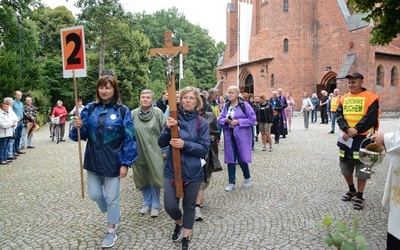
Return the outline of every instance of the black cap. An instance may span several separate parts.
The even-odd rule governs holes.
[[[345,78],[349,78],[360,79],[364,79],[363,75],[359,73],[354,73],[350,75],[346,75]]]

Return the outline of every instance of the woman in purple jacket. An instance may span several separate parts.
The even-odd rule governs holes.
[[[256,116],[253,109],[249,104],[239,97],[239,88],[235,86],[231,86],[227,88],[228,94],[228,101],[222,110],[220,115],[218,118],[218,124],[222,125],[224,137],[224,161],[228,166],[229,183],[225,190],[230,191],[235,187],[236,169],[236,163],[238,163],[243,171],[244,179],[244,185],[246,188],[251,186],[250,173],[248,163],[252,163],[252,126],[256,120]]]

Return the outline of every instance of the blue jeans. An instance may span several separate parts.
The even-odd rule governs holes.
[[[253,125],[251,126],[252,130],[252,148],[254,148],[255,138],[254,129],[255,131],[255,125]]]
[[[13,152],[14,139],[11,139],[11,137],[8,143],[6,152],[7,158],[11,158],[14,157]]]
[[[333,131],[334,133],[335,129],[336,121],[337,113],[335,112],[331,112],[331,131]]]
[[[242,162],[236,143],[236,141],[233,134],[231,136],[232,145],[234,156],[234,160],[238,162],[241,168],[243,173],[244,179],[249,179],[250,177],[250,173],[248,163]],[[228,163],[228,171],[229,183],[231,184],[235,184],[236,174],[236,164],[234,163]]]
[[[21,139],[23,128],[23,123],[22,119],[17,123],[17,127],[15,129],[15,136],[13,148],[13,152],[18,152],[20,151],[20,147]]]
[[[10,137],[4,137],[0,138],[0,162],[6,161],[7,159],[7,146],[10,139]]]
[[[143,206],[148,206],[152,208],[159,209],[160,205],[160,190],[162,190],[158,187],[152,186],[147,186],[141,189],[144,200],[143,202]]]
[[[319,109],[315,108],[311,111],[311,122],[315,123],[317,122],[318,110]]]
[[[182,218],[183,220],[183,228],[188,229],[192,229],[193,227],[195,216],[195,208],[197,196],[200,188],[201,181],[190,182],[183,186],[184,195],[182,200],[183,214],[179,206],[180,199],[176,197],[175,185],[172,185],[170,179],[164,178],[164,206],[166,211],[171,218],[176,221]]]
[[[95,172],[87,171],[87,179],[88,193],[90,198],[96,202],[101,212],[103,213],[107,212],[108,222],[110,224],[116,224],[119,222],[120,214],[120,206],[119,202],[120,192],[120,177],[108,177],[96,175]]]

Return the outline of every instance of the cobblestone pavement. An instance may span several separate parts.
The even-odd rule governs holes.
[[[329,214],[333,215],[336,219],[346,221],[352,224],[354,218],[360,218],[360,230],[373,249],[386,249],[387,208],[380,206],[388,167],[388,158],[381,166],[376,168],[372,179],[368,181],[364,195],[366,204],[364,210],[360,211],[353,210],[352,203],[339,201],[341,197],[348,189],[340,173],[336,143],[337,135],[329,135],[330,125],[312,124],[307,132],[303,128],[302,116],[294,117],[292,131],[286,139],[281,139],[279,144],[274,146],[274,152],[262,151],[262,144],[258,141],[251,166],[252,186],[246,189],[242,186],[243,180],[240,168],[237,172],[237,185],[233,191],[227,193],[224,189],[227,184],[227,170],[224,164],[224,170],[213,175],[212,183],[206,193],[206,204],[202,210],[204,218],[203,222],[195,222],[191,249],[328,249],[322,238],[324,233],[313,225]],[[43,126],[34,136],[34,149],[25,149],[26,155],[21,156],[9,165],[0,167],[0,249],[101,249],[100,245],[105,233],[107,223],[104,215],[100,213],[95,203],[86,196],[81,199],[80,175],[78,155],[78,144],[70,140],[56,144],[50,140],[47,126]],[[141,193],[135,189],[132,178],[125,178],[122,182],[121,204],[122,214],[122,221],[118,230],[118,240],[113,249],[180,249],[178,245],[173,244],[169,237],[175,225],[163,209],[158,219],[140,215]],[[381,131],[394,131],[397,127],[398,119],[381,119]],[[223,153],[221,149],[220,158],[223,163]]]

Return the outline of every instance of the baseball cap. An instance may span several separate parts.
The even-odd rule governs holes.
[[[345,78],[349,78],[360,79],[364,79],[363,75],[359,73],[355,72],[357,73],[353,73],[349,75],[346,75]]]

